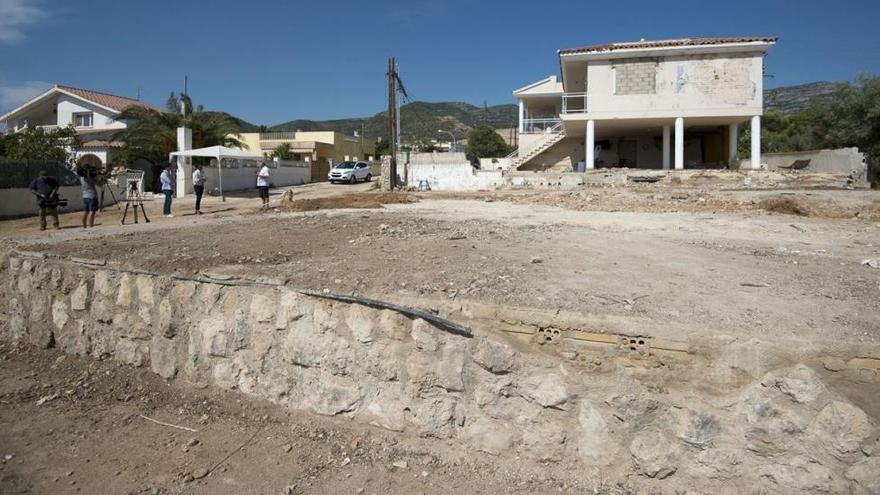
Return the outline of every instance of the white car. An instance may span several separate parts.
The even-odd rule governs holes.
[[[372,179],[370,165],[365,162],[359,162],[345,161],[334,166],[330,171],[328,175],[328,179],[331,183],[342,182],[354,183],[358,181],[364,181],[368,182]]]

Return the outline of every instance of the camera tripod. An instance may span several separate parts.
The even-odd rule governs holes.
[[[128,185],[125,199],[126,203],[122,219],[122,224],[124,225],[130,205],[133,209],[134,219],[134,223],[138,224],[138,208],[140,208],[146,223],[151,223],[146,213],[142,197],[139,190],[139,181],[135,180],[128,180]]]

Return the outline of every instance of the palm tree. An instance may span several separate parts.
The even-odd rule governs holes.
[[[116,119],[129,122],[128,128],[113,135],[113,140],[125,142],[117,161],[130,162],[137,158],[144,158],[155,164],[165,163],[169,154],[177,149],[177,128],[186,127],[192,130],[192,148],[199,148],[219,145],[246,149],[247,147],[240,139],[240,132],[234,121],[225,114],[214,112],[205,112],[201,105],[193,108],[191,100],[186,96],[182,95],[179,100],[186,109],[186,116],[180,113],[179,106],[172,104],[172,99],[178,101],[172,92],[167,109],[163,112],[144,107],[130,107],[122,112]]]

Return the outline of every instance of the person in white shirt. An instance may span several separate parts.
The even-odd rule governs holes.
[[[200,207],[201,201],[204,191],[204,185],[206,181],[205,175],[202,171],[202,167],[200,164],[196,164],[192,175],[193,185],[193,189],[196,196],[195,209],[196,214],[201,215]]]
[[[265,162],[261,162],[259,171],[257,175],[257,187],[259,191],[259,195],[262,200],[262,209],[269,209],[269,169]]]
[[[163,214],[167,217],[173,217],[171,208],[172,204],[174,177],[172,169],[173,164],[169,163],[163,172],[161,173],[160,178],[161,189],[165,197],[163,208]]]

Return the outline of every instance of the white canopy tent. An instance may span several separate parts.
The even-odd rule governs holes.
[[[222,200],[225,201],[225,197],[222,186],[222,159],[228,159],[249,160],[260,161],[264,160],[264,157],[241,150],[220,146],[213,146],[204,148],[173,152],[169,154],[169,161],[177,157],[201,157],[216,158],[218,162],[218,179],[220,192]],[[180,164],[177,165],[180,173]]]

